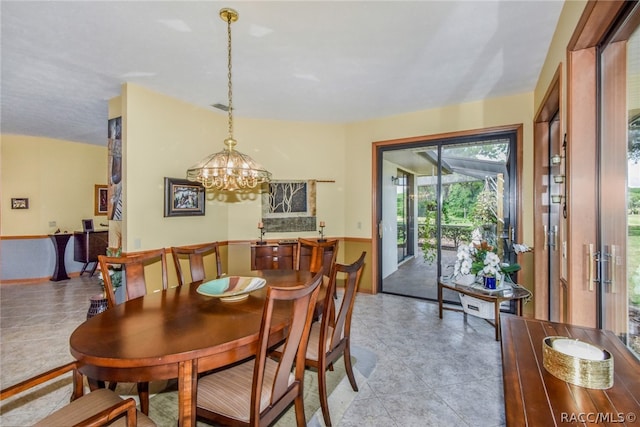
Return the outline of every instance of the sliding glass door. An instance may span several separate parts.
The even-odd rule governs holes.
[[[600,54],[600,137],[599,184],[600,189],[599,218],[598,266],[599,276],[595,282],[598,286],[599,324],[602,328],[614,331],[636,354],[640,356],[640,31],[638,27],[640,7],[636,7],[635,12],[619,25],[617,30],[604,46]]]
[[[516,132],[504,132],[495,134],[464,136],[380,149],[381,171],[380,224],[380,281],[382,292],[436,300],[438,277],[451,274],[459,246],[470,243],[473,238],[485,241],[492,246],[505,261],[513,261],[512,243],[515,236]],[[456,293],[444,294],[448,302],[459,303]]]

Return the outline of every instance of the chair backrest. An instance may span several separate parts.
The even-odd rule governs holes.
[[[331,267],[337,258],[338,248],[338,240],[329,240],[322,242],[302,238],[298,238],[297,249],[295,259],[295,269],[309,271],[315,273],[322,270],[324,275],[329,275]]]
[[[219,278],[223,274],[218,242],[214,242],[195,245],[172,247],[171,250],[177,274],[178,282],[180,286],[184,284],[204,280],[206,276],[204,261],[205,256],[215,256],[216,269],[215,278]],[[188,257],[191,280],[190,282],[186,279],[184,270],[179,259]]]
[[[112,307],[116,305],[115,291],[109,271],[109,266],[113,266],[121,269],[124,281],[126,300],[140,297],[146,295],[147,291],[147,286],[145,278],[145,266],[160,261],[162,270],[162,289],[167,289],[168,285],[166,256],[164,248],[137,254],[128,255],[117,257],[110,257],[102,255],[97,256],[104,284],[109,307]]]
[[[364,261],[367,253],[363,251],[360,257],[354,263],[347,265],[336,263],[332,267],[328,286],[326,292],[323,309],[319,342],[319,355],[327,352],[327,348],[322,348],[323,344],[329,342],[328,352],[338,347],[343,339],[350,337],[350,331],[352,314],[358,287],[364,266]],[[338,311],[335,310],[334,296],[339,276],[344,276],[344,294]]]
[[[269,287],[263,312],[256,361],[254,368],[251,399],[251,425],[258,425],[257,420],[262,417],[260,424],[268,425],[284,411],[301,391],[304,376],[306,351],[315,307],[323,275],[318,273],[304,285],[286,288],[276,287]],[[290,302],[290,315],[288,331],[283,346],[282,355],[278,360],[278,366],[272,387],[271,399],[269,403],[267,412],[260,413],[262,390],[265,373],[265,366],[270,346],[269,339],[270,331],[276,321],[283,320],[278,315],[274,316],[274,306],[283,307],[281,301]],[[291,382],[291,374],[295,366],[294,380]]]

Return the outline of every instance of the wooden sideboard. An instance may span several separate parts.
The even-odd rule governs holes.
[[[267,244],[263,245],[255,244],[251,246],[251,270],[257,270],[284,269],[294,269],[295,263],[294,259],[297,243],[296,241],[287,241],[274,244]]]
[[[95,263],[90,271],[90,276],[94,275],[97,265],[98,255],[105,255],[108,244],[108,231],[103,231],[74,232],[74,260],[78,262],[83,262],[84,265],[80,273],[81,276],[86,271],[89,264]]]
[[[277,243],[259,244],[255,244],[251,246],[251,270],[257,270],[284,269],[295,269],[297,262],[297,240],[285,240]],[[302,246],[300,250],[300,270],[308,270],[312,252],[308,247]],[[333,251],[324,251],[324,265],[330,265],[332,260]]]

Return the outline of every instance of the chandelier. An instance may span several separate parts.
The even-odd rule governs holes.
[[[227,22],[228,47],[228,136],[224,141],[225,149],[209,156],[187,170],[187,179],[202,183],[205,188],[230,191],[251,189],[262,183],[269,182],[271,178],[271,173],[247,155],[240,152],[235,149],[237,142],[233,136],[232,74],[231,47],[231,23],[238,20],[238,12],[229,8],[222,8],[220,12],[220,17]]]

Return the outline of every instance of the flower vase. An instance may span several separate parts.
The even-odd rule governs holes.
[[[494,277],[484,276],[484,285],[486,289],[496,290],[496,283],[497,282],[496,277]]]

